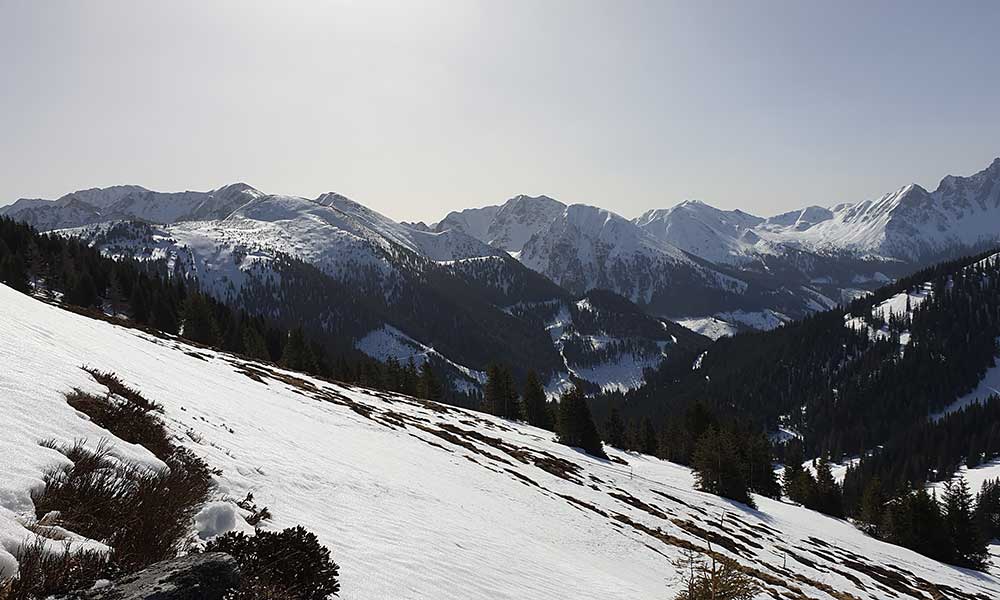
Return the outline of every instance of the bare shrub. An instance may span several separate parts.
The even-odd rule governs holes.
[[[50,470],[44,477],[45,487],[32,496],[38,518],[52,511],[59,511],[59,525],[89,538],[102,541],[113,548],[116,561],[129,571],[175,556],[187,537],[196,507],[206,501],[211,487],[210,472],[205,464],[186,452],[177,452],[167,458],[168,469],[155,470],[139,464],[109,460],[107,446],[99,446],[96,451],[89,451],[79,443],[63,451],[75,462],[72,466]]]
[[[119,396],[131,403],[148,411],[162,412],[162,406],[145,398],[138,390],[127,385],[115,374],[111,372],[104,372],[84,366],[82,369],[88,373],[99,383],[107,388],[111,394]]]
[[[753,600],[759,591],[757,583],[736,561],[710,551],[707,558],[699,558],[696,552],[688,551],[683,558],[674,563],[680,569],[685,588],[674,600]]]
[[[173,446],[159,418],[150,410],[125,398],[110,395],[100,396],[77,390],[66,395],[67,402],[75,409],[87,415],[96,424],[108,430],[116,436],[126,441],[144,446],[159,458],[165,460],[173,451]]]
[[[22,545],[18,550],[19,572],[18,577],[0,583],[0,600],[35,600],[92,586],[96,580],[114,578],[120,575],[120,570],[111,557],[99,551],[84,551],[70,552],[68,546],[61,552],[54,553],[46,551],[42,539]]]

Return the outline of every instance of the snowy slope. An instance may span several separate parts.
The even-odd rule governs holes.
[[[649,457],[611,451],[612,461],[598,460],[552,442],[548,432],[474,413],[317,380],[68,313],[0,286],[0,365],[0,409],[6,418],[0,443],[0,545],[11,550],[26,534],[32,511],[28,491],[38,485],[44,468],[62,459],[37,443],[46,438],[67,442],[82,438],[92,445],[109,434],[77,415],[61,397],[74,386],[97,393],[102,390],[79,366],[84,364],[113,371],[164,407],[164,419],[180,441],[220,470],[218,498],[231,501],[250,492],[275,515],[268,528],[301,524],[316,532],[341,566],[342,598],[360,598],[665,598],[679,590],[674,564],[682,547],[713,548],[755,569],[767,591],[758,597],[883,599],[888,597],[931,598],[930,585],[949,598],[986,600],[1000,595],[1000,579],[962,571],[869,538],[848,524],[798,507],[761,498],[757,511],[693,490],[693,477],[687,469]],[[148,451],[114,440],[116,453],[156,464]]]

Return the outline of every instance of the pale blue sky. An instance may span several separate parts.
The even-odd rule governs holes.
[[[496,203],[519,193],[548,194],[565,201],[596,204],[629,216],[691,198],[766,215],[801,206],[863,200],[914,181],[932,189],[943,175],[977,172],[1000,154],[1000,2],[733,2],[443,1],[189,2],[0,0],[0,205],[21,197],[54,197],[79,188],[131,183],[162,190],[208,189],[243,180],[265,191],[311,196],[335,190],[398,219],[436,220],[452,209]]]

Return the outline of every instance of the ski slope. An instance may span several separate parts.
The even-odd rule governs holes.
[[[44,469],[65,459],[37,442],[86,440],[92,446],[111,435],[79,415],[62,398],[73,387],[96,393],[104,392],[80,365],[111,371],[164,407],[163,419],[180,442],[221,470],[215,502],[232,502],[250,492],[275,515],[266,525],[275,529],[301,524],[318,534],[340,566],[343,599],[657,599],[673,597],[681,585],[673,562],[685,547],[717,550],[751,568],[765,588],[758,598],[918,598],[987,599],[1000,597],[1000,579],[939,564],[910,551],[873,540],[844,522],[788,504],[758,497],[759,511],[696,491],[690,470],[658,459],[610,450],[611,460],[599,460],[555,443],[547,431],[405,397],[326,382],[67,312],[0,286],[0,506],[0,568],[13,568],[11,552],[26,537],[33,513],[29,491],[40,485]],[[112,438],[117,455],[157,465],[146,450]]]

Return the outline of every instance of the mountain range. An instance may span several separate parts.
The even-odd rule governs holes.
[[[751,328],[766,329],[841,304],[931,262],[980,249],[1000,239],[1000,162],[998,158],[987,169],[968,177],[947,176],[932,193],[912,184],[874,200],[825,208],[813,206],[767,218],[691,200],[630,219],[592,205],[563,203],[547,196],[517,196],[501,204],[453,212],[433,224],[399,222],[334,192],[308,198],[268,194],[240,182],[206,192],[161,193],[133,185],[77,191],[55,200],[21,199],[0,209],[1,214],[45,230],[83,237],[110,253],[163,262],[171,270],[192,278],[214,295],[291,322],[305,322],[376,358],[436,360],[452,371],[457,387],[476,387],[490,360],[510,360],[518,372],[539,369],[554,390],[579,377],[602,389],[629,389],[641,384],[644,370],[658,365],[673,345],[704,344],[671,321],[713,337]],[[583,333],[573,325],[585,309],[606,317]],[[649,320],[645,327],[621,327],[622,313]],[[569,347],[577,363],[565,357]]]

